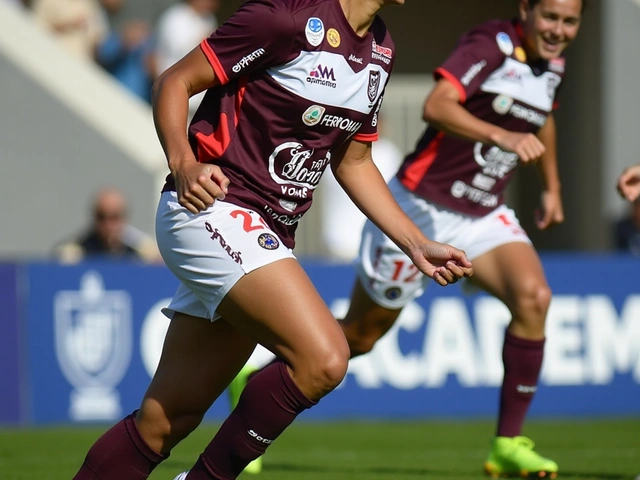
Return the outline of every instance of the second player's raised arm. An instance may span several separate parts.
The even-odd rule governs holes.
[[[471,263],[467,259],[463,252],[447,245],[439,244],[428,239],[403,211],[392,195],[387,185],[371,157],[371,144],[352,140],[332,158],[331,166],[337,180],[356,206],[397,245],[403,250],[421,271],[442,285],[455,282],[459,277],[472,275]]]

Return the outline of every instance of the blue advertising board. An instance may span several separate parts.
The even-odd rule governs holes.
[[[165,267],[103,264],[68,266],[42,264],[28,266],[29,289],[26,331],[30,393],[29,412],[34,423],[113,421],[137,408],[157,364],[168,322],[159,309],[167,305],[178,283]],[[314,419],[491,416],[495,414],[502,375],[501,347],[510,312],[497,300],[484,294],[467,295],[459,285],[443,288],[433,284],[422,297],[407,307],[394,327],[377,345],[372,353],[353,360],[344,383],[303,416]],[[548,317],[545,361],[531,416],[569,416],[640,415],[640,297],[638,275],[640,260],[629,257],[545,256],[545,269],[554,294]],[[352,267],[308,263],[304,266],[324,299],[338,317],[345,311],[355,274]],[[227,399],[220,399],[207,416],[218,420],[227,414]]]
[[[21,395],[22,391],[20,379],[20,354],[18,296],[18,266],[9,264],[0,265],[0,303],[3,317],[0,322],[0,423],[18,423],[21,418]]]

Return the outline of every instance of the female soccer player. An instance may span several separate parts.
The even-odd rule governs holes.
[[[396,200],[427,237],[463,248],[474,265],[474,283],[504,302],[513,316],[507,329],[502,353],[504,372],[496,436],[484,468],[491,475],[534,475],[556,477],[559,466],[553,461],[542,457],[533,450],[533,442],[520,435],[525,416],[535,392],[542,361],[545,338],[545,320],[551,296],[539,258],[513,211],[503,203],[504,191],[517,164],[537,163],[543,185],[541,214],[537,220],[537,228],[544,229],[561,222],[564,218],[556,159],[556,127],[552,111],[557,105],[556,94],[565,73],[564,51],[577,35],[584,6],[584,0],[520,0],[518,19],[487,22],[466,33],[445,62],[435,71],[436,85],[424,104],[424,118],[429,124],[414,152],[407,156],[390,188]],[[423,293],[426,282],[405,254],[372,222],[367,222],[362,235],[358,277],[343,326],[353,356],[369,352],[375,343],[394,323],[404,306]]]
[[[128,480],[145,479],[182,439],[197,427],[207,410],[243,366],[258,341],[281,358],[251,378],[235,408],[190,471],[179,478],[234,480],[248,463],[259,456],[303,410],[311,407],[340,383],[346,371],[350,351],[341,329],[292,253],[296,224],[311,205],[312,195],[328,165],[351,198],[415,263],[419,270],[443,286],[473,272],[464,252],[429,240],[402,212],[371,159],[371,142],[376,139],[377,114],[395,55],[393,43],[377,13],[383,5],[402,4],[404,0],[249,0],[220,29],[160,77],[154,86],[154,117],[170,170],[157,212],[157,239],[165,263],[182,283],[165,313],[172,318],[160,362],[139,409],[110,429],[91,448],[75,479]],[[206,89],[205,96],[186,133],[189,97]]]

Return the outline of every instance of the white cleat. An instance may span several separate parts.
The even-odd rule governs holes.
[[[173,479],[176,480],[185,480],[189,472],[187,471],[181,473]]]

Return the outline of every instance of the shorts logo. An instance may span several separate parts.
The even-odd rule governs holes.
[[[510,56],[514,53],[514,46],[509,35],[505,32],[499,32],[496,37],[496,40],[499,48],[505,55]]]
[[[332,28],[330,28],[327,32],[327,40],[330,45],[335,48],[336,48],[340,45],[341,41],[341,37],[339,33],[336,29]]]
[[[274,235],[267,233],[262,233],[258,238],[258,244],[263,248],[269,250],[273,250],[277,249],[280,245],[279,241]]]
[[[305,29],[305,34],[308,42],[313,46],[318,46],[321,44],[325,34],[324,26],[322,20],[316,17],[312,17],[308,19]]]
[[[231,249],[230,245],[227,244],[226,240],[222,236],[217,228],[214,229],[209,222],[205,222],[205,227],[208,232],[212,234],[210,238],[218,241],[220,245],[233,260],[241,266],[243,262],[241,256],[241,252],[237,252]]]
[[[317,105],[312,105],[303,113],[302,118],[303,123],[308,126],[314,126],[318,124],[321,120],[327,108]]]
[[[395,300],[399,298],[402,294],[402,290],[398,287],[390,287],[384,292],[384,296],[388,299],[391,300]]]
[[[510,109],[513,104],[513,99],[507,96],[503,95],[498,95],[492,103],[493,108],[498,114],[504,115],[509,112]]]
[[[369,72],[369,79],[367,91],[368,97],[370,102],[373,103],[377,96],[379,90],[380,84],[380,80],[381,76],[379,71],[373,71],[373,70]]]

